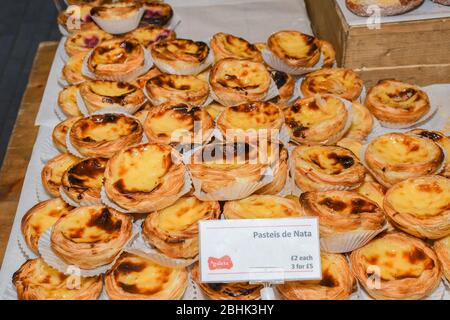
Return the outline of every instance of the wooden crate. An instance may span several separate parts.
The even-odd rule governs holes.
[[[450,83],[450,18],[390,23],[383,23],[380,29],[370,29],[366,26],[349,26],[339,6],[335,0],[305,0],[313,30],[317,36],[333,43],[337,52],[338,66],[354,69],[359,72],[368,85],[376,83],[379,79],[392,78],[415,83],[419,85],[426,85],[434,83]]]

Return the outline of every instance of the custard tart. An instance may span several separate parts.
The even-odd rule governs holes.
[[[146,98],[144,94],[143,90],[130,83],[108,81],[96,80],[88,81],[80,85],[80,94],[90,114],[94,113],[101,110],[109,108],[114,108],[118,110],[122,110],[130,114],[134,113],[146,102]]]
[[[134,145],[141,142],[143,134],[143,129],[138,120],[122,114],[109,113],[105,114],[92,115],[88,117],[82,118],[75,122],[72,127],[69,134],[69,138],[72,145],[83,157],[100,157],[109,158],[121,149]]]
[[[311,97],[317,94],[333,94],[347,100],[353,101],[359,98],[361,94],[363,86],[363,83],[360,77],[351,69],[335,68],[324,68],[308,74],[301,83],[301,91],[304,97]]]
[[[214,127],[214,121],[206,110],[202,108],[189,106],[185,104],[175,104],[169,103],[150,109],[144,124],[144,130],[147,137],[150,142],[165,144],[203,144],[210,136]]]
[[[108,80],[125,81],[140,75],[138,74],[145,65],[145,60],[144,49],[137,39],[130,38],[115,38],[117,39],[108,40],[103,42],[95,48],[93,50],[88,59],[87,64],[88,69],[99,79]]]
[[[448,237],[442,239],[435,242],[433,248],[437,255],[440,262],[442,266],[445,279],[449,282],[450,282],[450,236],[446,236]]]
[[[151,102],[155,105],[160,105],[164,103],[182,103],[194,106],[202,106],[206,101],[209,94],[209,86],[207,81],[202,80],[195,76],[189,75],[179,75],[161,74],[148,80],[146,87],[147,93]]]
[[[44,187],[47,192],[54,197],[58,197],[61,184],[62,177],[65,171],[71,166],[81,160],[81,159],[68,153],[64,153],[57,156],[47,161],[41,172],[41,180]]]
[[[289,218],[302,216],[302,209],[298,201],[291,198],[268,195],[253,195],[249,197],[241,200],[226,202],[223,211],[224,217],[227,219],[255,219],[278,218]]]
[[[374,119],[372,115],[368,109],[364,106],[356,102],[353,102],[352,107],[352,124],[347,132],[344,137],[349,139],[362,140],[366,139],[371,132],[374,126]]]
[[[390,187],[395,184],[409,178],[437,174],[442,167],[444,160],[444,154],[439,145],[428,139],[416,135],[397,133],[390,133],[378,137],[371,141],[366,150],[365,155],[365,161],[368,168],[378,181],[386,187]]]
[[[93,269],[111,263],[120,254],[132,235],[132,228],[133,224],[132,217],[128,215],[120,213],[112,209],[102,205],[77,208],[58,220],[53,227],[51,235],[51,247],[55,254],[67,263],[72,264],[84,269]]]
[[[65,215],[74,208],[67,204],[60,198],[56,198],[44,201],[37,204],[27,211],[27,212],[23,217],[21,221],[21,231],[28,246],[35,254],[39,254],[38,249],[38,242],[40,237],[46,230],[54,225],[59,218]]]
[[[345,104],[340,98],[330,95],[318,96],[298,100],[291,106],[284,110],[285,120],[291,135],[291,140],[298,143],[315,145],[320,144],[333,144],[340,140],[346,132],[348,128],[348,122],[351,116]]]
[[[173,9],[169,4],[161,2],[157,0],[139,0],[143,7],[145,11],[141,22],[148,24],[158,26],[164,26],[168,24],[171,20],[173,16]]]
[[[432,131],[421,129],[415,129],[409,132],[411,134],[417,135],[421,137],[429,139],[433,141],[439,145],[444,151],[446,155],[445,166],[443,170],[440,174],[450,179],[450,158],[448,157],[450,154],[450,137],[445,136],[444,133],[436,131]]]
[[[403,231],[419,238],[432,239],[438,239],[450,235],[450,179],[439,176],[423,176],[425,177],[413,178],[398,183],[388,190],[384,199],[384,209],[392,224]]]
[[[65,195],[74,202],[80,205],[99,204],[101,203],[100,196],[104,173],[107,161],[105,158],[88,158],[79,162],[67,169],[62,178],[62,189]]]
[[[305,68],[312,67],[318,63],[321,55],[319,40],[312,36],[295,31],[280,31],[271,35],[268,40],[267,43],[269,49],[273,54],[287,65],[296,68]]]
[[[113,267],[107,272],[105,279],[105,286],[108,297],[112,300],[181,300],[188,285],[188,278],[189,274],[186,268],[175,268],[161,265],[140,253],[124,252],[115,263]]]
[[[359,16],[366,17],[372,16],[374,13],[372,8],[371,10],[371,6],[377,6],[378,10],[378,14],[382,16],[389,16],[400,15],[412,10],[416,8],[422,4],[425,0],[346,0],[346,5],[349,10],[355,14]]]
[[[260,292],[263,288],[263,285],[259,284],[241,283],[205,283],[201,282],[200,275],[199,265],[197,262],[193,267],[191,273],[193,281],[198,285],[204,295],[213,300],[256,300],[260,298]]]
[[[58,96],[58,105],[64,114],[68,117],[72,117],[83,116],[79,108],[77,100],[77,96],[79,88],[77,85],[69,85],[61,90]]]
[[[81,31],[73,34],[68,37],[67,38],[64,45],[66,53],[71,56],[81,53],[87,54],[91,50],[104,41],[112,38],[112,35],[100,30],[89,30],[85,31]]]
[[[300,201],[305,215],[319,217],[320,231],[320,236],[324,238],[356,231],[374,231],[382,229],[386,223],[384,211],[374,202],[358,193],[350,191],[323,191],[321,192],[305,192],[300,197]]]
[[[276,289],[284,299],[291,300],[344,300],[349,299],[350,295],[353,293],[356,282],[354,277],[351,272],[349,265],[344,255],[327,253],[322,253],[321,257],[322,279],[318,281],[300,281],[286,282],[285,284],[277,285]]]
[[[339,190],[355,189],[363,183],[365,176],[365,171],[364,167],[353,153],[347,149],[333,146],[298,146],[293,150],[292,155],[293,171],[295,183],[302,191],[316,191]]]
[[[234,136],[247,135],[251,135],[270,138],[279,136],[281,128],[284,123],[284,115],[281,109],[276,104],[268,102],[252,102],[250,103],[245,103],[235,106],[226,108],[219,117],[217,121],[217,125],[223,136],[228,139],[232,140]]]
[[[394,80],[381,80],[375,87],[371,88],[367,94],[365,101],[365,105],[372,113],[375,117],[381,121],[383,125],[396,128],[407,127],[412,125],[423,118],[430,110],[430,102],[427,94],[417,86]]]
[[[146,213],[163,209],[171,205],[182,196],[180,193],[185,183],[184,179],[186,170],[173,148],[167,145],[148,143],[124,149],[113,156],[108,163],[105,173],[104,187],[109,199],[122,208],[137,213]]]
[[[227,58],[219,61],[213,66],[210,75],[210,85],[215,94],[223,105],[230,106],[248,102],[261,101],[266,99],[271,83],[271,77],[264,64],[247,60],[243,60]]]
[[[278,144],[267,144],[266,149],[265,156],[261,157],[259,151],[258,145],[244,142],[216,143],[207,145],[195,152],[190,161],[188,168],[194,180],[194,185],[198,184],[197,191],[201,191],[207,193],[212,193],[219,192],[223,189],[231,190],[232,195],[222,195],[220,200],[236,200],[248,197],[251,193],[257,191],[249,187],[261,182],[267,169],[278,160],[280,147]]]
[[[172,258],[191,259],[196,257],[199,252],[199,238],[198,222],[201,220],[217,220],[221,213],[219,202],[213,201],[201,201],[194,197],[182,197],[170,206],[162,210],[150,213],[142,224],[142,234],[144,239],[151,245],[167,256]]]
[[[68,59],[62,71],[62,78],[67,81],[71,85],[77,85],[82,83],[89,79],[82,74],[82,67],[84,59],[86,55],[85,53],[81,53],[73,56]]]
[[[63,153],[67,152],[66,138],[69,131],[75,122],[82,118],[80,117],[74,117],[66,120],[60,123],[56,126],[55,127],[52,133],[52,139],[54,144],[61,153]]]
[[[363,247],[352,252],[350,256],[351,267],[353,273],[358,280],[360,284],[371,297],[378,300],[416,300],[425,298],[431,294],[437,288],[441,281],[442,271],[437,256],[430,247],[419,239],[400,233],[393,232],[382,235]]]
[[[14,274],[12,281],[17,291],[18,300],[97,300],[101,293],[103,286],[102,276],[88,277],[79,277],[75,278],[72,276],[64,274],[52,268],[41,258],[27,260]]]
[[[192,74],[192,70],[196,70],[197,66],[199,68],[207,60],[210,50],[208,46],[205,42],[185,39],[175,39],[171,40],[168,40],[157,43],[151,46],[151,54],[154,62],[160,69],[164,70],[168,68],[176,74]],[[195,74],[203,70],[199,70],[193,74]]]
[[[143,46],[147,48],[161,41],[168,40],[172,40],[176,38],[176,33],[169,29],[157,26],[150,25],[146,26],[140,27],[132,31],[129,35],[134,38],[138,40],[141,44]]]
[[[211,40],[211,48],[213,51],[215,58],[215,62],[225,58],[243,59],[250,60],[257,62],[263,62],[261,54],[259,50],[255,46],[244,39],[230,34],[219,32],[214,35]]]

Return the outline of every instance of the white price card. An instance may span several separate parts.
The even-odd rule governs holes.
[[[208,283],[246,282],[260,282],[281,283],[285,281],[306,280],[320,280],[322,276],[321,266],[318,217],[302,217],[301,218],[271,219],[223,220],[199,221],[200,241],[200,259],[201,281]]]

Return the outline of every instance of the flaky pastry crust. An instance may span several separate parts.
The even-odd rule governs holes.
[[[110,299],[115,300],[177,300],[181,299],[188,285],[188,271],[184,268],[173,268],[160,265],[143,255],[139,255],[132,253],[124,252],[105,276],[105,285],[106,291]]]
[[[172,205],[162,210],[150,213],[142,224],[142,234],[144,238],[151,246],[155,247],[164,254],[172,258],[193,259],[199,254],[198,220],[215,220],[219,218],[221,212],[219,203],[215,201],[201,201],[194,197],[182,197]]]
[[[322,280],[318,281],[300,281],[286,282],[285,284],[279,285],[276,288],[283,298],[290,300],[344,300],[348,299],[354,290],[356,282],[352,274],[345,256],[340,254],[323,253],[321,254],[322,276]]]
[[[142,125],[135,119],[123,114],[108,113],[104,114],[93,115],[80,119],[74,123],[69,133],[70,141],[75,148],[85,157],[100,157],[109,158],[122,149],[136,144],[142,141],[143,131]]]
[[[74,279],[73,276],[65,275],[47,265],[42,258],[28,260],[14,273],[12,281],[16,289],[19,300],[97,300],[101,293],[103,286],[102,276],[90,277],[81,277],[78,279]]]
[[[179,194],[184,185],[185,166],[181,162],[179,156],[173,148],[167,145],[148,143],[124,149],[113,156],[108,163],[105,173],[104,188],[110,200],[126,210],[138,213],[146,213],[163,209],[169,206],[181,197]]]
[[[437,287],[441,280],[442,271],[437,257],[433,250],[420,240],[406,235],[402,233],[393,232],[384,234],[372,241],[363,247],[351,252],[350,259],[352,271],[360,284],[371,297],[378,300],[415,300],[424,298],[430,295]]]
[[[444,154],[441,148],[434,142],[416,135],[397,133],[390,133],[378,137],[371,141],[366,150],[365,155],[365,161],[367,166],[378,181],[386,187],[390,187],[395,184],[409,178],[435,174],[442,166],[444,159]]]
[[[75,209],[57,221],[52,230],[51,237],[51,246],[56,255],[65,261],[85,269],[93,269],[111,263],[120,254],[132,235],[132,228],[133,222],[131,216],[124,214],[102,205],[82,207]]]
[[[341,147],[329,146],[297,146],[291,154],[294,168],[294,177],[296,185],[303,191],[320,191],[350,189],[355,189],[363,183],[365,175],[365,169],[356,156],[350,151]]]

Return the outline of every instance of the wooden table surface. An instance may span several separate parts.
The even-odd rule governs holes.
[[[28,84],[24,93],[14,128],[11,136],[2,167],[0,170],[0,264],[3,260],[4,254],[9,238],[27,168],[38,131],[38,127],[34,125],[35,119],[40,105],[51,66],[58,44],[57,42],[44,42],[39,45],[30,76]]]

